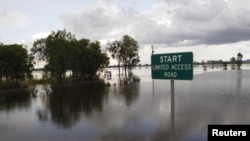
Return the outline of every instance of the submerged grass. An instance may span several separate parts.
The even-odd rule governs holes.
[[[23,85],[19,82],[15,81],[3,81],[5,82],[0,82],[0,90],[14,89],[25,88],[26,86],[27,85]]]
[[[90,85],[92,86],[90,87],[103,87],[110,86],[110,84],[103,82],[105,81],[101,79],[91,80],[85,80],[77,78],[68,78],[64,79],[43,79],[35,80],[37,79],[32,79],[21,81],[4,81],[0,82],[0,90],[9,90],[20,89],[29,88],[27,87],[32,86],[40,84],[44,84],[61,85],[77,84],[79,83],[87,86]]]

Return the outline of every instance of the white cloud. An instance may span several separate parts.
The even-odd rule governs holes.
[[[236,8],[232,8],[232,3],[221,0],[216,1],[206,0],[189,0],[183,1],[179,0],[175,1],[165,0],[157,0],[151,8],[145,11],[139,11],[134,8],[122,8],[112,4],[114,1],[108,5],[102,2],[92,4],[79,11],[64,11],[61,15],[61,20],[65,28],[77,35],[77,37],[83,37],[95,40],[112,38],[119,39],[125,34],[128,34],[135,38],[139,43],[146,44],[164,44],[180,46],[184,45],[207,44],[221,44],[237,42],[247,40],[250,35],[250,18],[246,16],[250,9],[241,5]],[[230,36],[235,33],[238,36]]]
[[[249,2],[245,0],[243,5],[240,1],[224,0],[219,0],[215,1],[209,0],[155,0],[154,3],[145,10],[139,10],[138,3],[131,6],[120,7],[118,4],[119,0],[104,1],[93,3],[78,11],[70,10],[64,11],[60,16],[63,26],[79,38],[88,38],[92,40],[97,40],[102,41],[102,45],[103,47],[106,41],[119,40],[123,35],[127,34],[135,38],[140,45],[141,64],[150,62],[151,49],[150,47],[152,43],[155,47],[157,53],[173,51],[193,51],[196,55],[195,59],[198,61],[208,58],[215,59],[221,59],[226,60],[231,56],[237,53],[237,51],[245,51],[240,46],[249,42],[247,42],[250,36],[250,19],[248,15],[250,8],[247,6]],[[247,49],[247,46],[242,47]],[[211,49],[215,50],[214,53]],[[206,52],[211,52],[207,54]]]
[[[32,39],[34,40],[38,39],[45,38],[51,33],[49,32],[42,32],[40,33],[39,33],[32,35]]]
[[[132,9],[124,10],[126,9],[120,9],[114,5],[107,5],[103,3],[98,3],[89,6],[84,9],[80,11],[74,11],[70,10],[66,11],[63,12],[60,17],[65,28],[70,31],[74,33],[78,37],[91,38],[89,39],[96,40],[106,38],[107,36],[111,38],[118,35],[122,32],[125,33],[123,29],[127,29],[131,26],[131,22],[135,21],[136,16],[136,12]]]
[[[34,41],[38,40],[37,39],[45,38],[51,33],[49,32],[39,32],[41,33],[37,33],[33,35],[30,37],[24,38],[26,39],[22,41],[22,44],[26,45],[28,48],[27,48],[29,52],[30,50],[33,46]]]
[[[32,22],[27,16],[23,14],[18,12],[6,11],[0,11],[0,26],[2,23],[2,25],[11,29],[16,29],[25,27],[31,24]]]
[[[243,55],[243,60],[249,59],[250,57],[250,51],[249,44],[250,46],[250,41],[244,41],[240,42],[227,44],[214,45],[198,44],[200,45],[187,46],[178,46],[180,47],[166,46],[165,44],[161,44],[154,46],[155,54],[164,53],[183,52],[193,52],[194,56],[194,61],[199,61],[200,63],[203,59],[204,61],[211,60],[218,60],[229,61],[231,57],[236,57],[237,53],[241,52]],[[148,57],[150,56],[146,57],[147,61],[149,61]],[[148,50],[148,54],[150,51],[151,50]]]
[[[106,46],[107,42],[121,39],[123,35],[128,34],[137,40],[140,45],[141,64],[150,63],[151,47],[152,43],[155,47],[156,53],[180,51],[186,51],[190,50],[195,52],[195,59],[200,60],[207,58],[221,59],[225,60],[239,51],[243,51],[244,57],[248,57],[249,52],[250,22],[250,18],[247,13],[250,13],[250,0],[244,0],[239,1],[233,0],[150,0],[146,1],[130,0],[126,1],[116,0],[95,0],[95,1],[68,3],[63,3],[55,9],[53,3],[50,2],[51,6],[45,12],[41,12],[40,5],[35,5],[37,9],[27,10],[22,7],[13,8],[9,9],[5,6],[7,10],[0,10],[0,41],[5,42],[14,42],[17,40],[22,41],[30,47],[32,47],[33,41],[37,39],[46,37],[50,32],[41,32],[56,30],[64,28],[76,35],[77,38],[87,38],[92,40],[99,40],[103,48]],[[42,5],[47,5],[49,1],[43,1]],[[220,53],[212,53],[212,49]],[[32,17],[27,17],[24,13],[28,14]],[[30,28],[24,28],[31,24]],[[18,11],[13,13],[13,9]],[[32,35],[34,32],[39,34]],[[218,54],[222,54],[223,58]],[[61,22],[62,25],[58,26]],[[32,18],[32,22],[29,18]]]

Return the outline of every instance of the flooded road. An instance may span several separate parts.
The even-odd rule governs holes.
[[[110,87],[102,88],[95,85],[88,85],[80,83],[69,85],[59,85],[55,86],[47,85],[38,85],[29,89],[29,91],[22,90],[22,91],[9,92],[0,98],[0,141],[11,141],[15,140],[22,141],[119,141],[165,141],[171,139],[171,135],[175,135],[175,141],[192,141],[196,140],[203,141],[207,141],[207,124],[250,124],[250,115],[249,111],[250,107],[250,70],[246,67],[241,70],[230,70],[224,71],[220,69],[212,69],[205,72],[200,67],[194,68],[194,79],[191,81],[175,81],[175,104],[174,119],[170,118],[172,113],[170,103],[170,80],[151,80],[151,68],[141,67],[132,71],[141,78],[140,82],[123,85],[118,85],[115,73],[118,70],[110,69],[113,73]]]

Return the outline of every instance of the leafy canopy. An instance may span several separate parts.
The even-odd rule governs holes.
[[[23,80],[27,77],[31,77],[31,71],[33,67],[32,62],[32,56],[28,55],[27,50],[21,45],[16,44],[8,45],[1,44],[0,47],[0,80],[1,82],[3,78],[7,80]]]
[[[39,39],[35,41],[31,50],[35,56],[39,60],[47,61],[47,65],[45,66],[45,70],[50,73],[50,77],[62,79],[66,77],[66,71],[72,71],[72,77],[76,77],[92,79],[98,70],[100,68],[109,64],[109,59],[106,54],[106,53],[101,51],[100,43],[98,41],[92,42],[88,39],[84,39],[76,40],[75,36],[65,30],[60,30],[56,32],[53,31],[47,38]]]

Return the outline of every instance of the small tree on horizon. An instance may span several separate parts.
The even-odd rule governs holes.
[[[239,70],[243,62],[242,61],[243,56],[240,52],[237,54],[237,58],[236,63]]]

